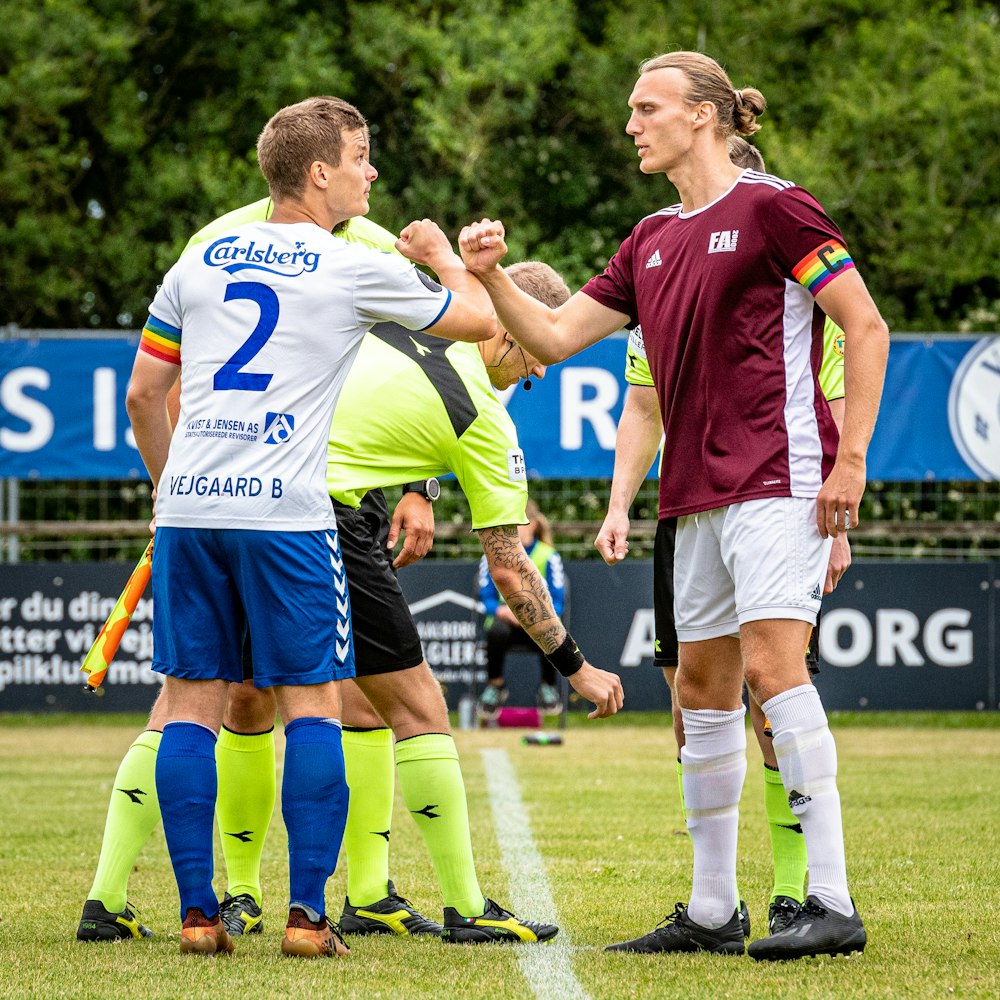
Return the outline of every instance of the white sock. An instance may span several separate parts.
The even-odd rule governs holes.
[[[854,912],[847,881],[840,799],[836,783],[837,765],[836,748],[818,692],[811,683],[787,690],[761,705],[773,728],[773,745],[782,779],[792,810],[802,827],[808,857],[808,893],[831,910],[847,915]]]
[[[683,784],[687,825],[693,845],[694,865],[691,898],[688,907],[688,916],[693,922],[708,928],[719,928],[732,918],[739,901],[736,880],[738,805],[747,768],[746,755],[745,708],[736,711],[682,710],[686,745],[681,750]]]

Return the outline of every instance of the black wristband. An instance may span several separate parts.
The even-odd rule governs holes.
[[[546,654],[546,660],[564,677],[569,677],[576,673],[584,664],[585,658],[571,635],[567,631],[565,638],[559,647],[551,653]]]

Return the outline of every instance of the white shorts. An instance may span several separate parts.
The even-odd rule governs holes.
[[[691,642],[738,634],[740,625],[755,620],[794,619],[814,624],[820,607],[832,540],[821,538],[816,523],[816,500],[784,497],[748,501],[678,518],[674,570],[674,603],[678,641]]]

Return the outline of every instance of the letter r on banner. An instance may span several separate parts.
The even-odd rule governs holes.
[[[611,412],[618,402],[620,391],[617,377],[613,373],[601,368],[579,366],[564,368],[560,374],[561,403],[560,444],[565,450],[576,451],[583,446],[583,422],[589,422],[601,448],[607,450],[614,450],[617,431],[617,423]],[[591,390],[593,394],[584,399],[586,390]]]

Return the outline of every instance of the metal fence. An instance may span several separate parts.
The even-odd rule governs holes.
[[[0,562],[135,560],[146,543],[151,507],[149,482],[96,480],[44,481],[5,479],[0,480]],[[870,482],[862,505],[861,524],[851,533],[853,556],[886,559],[980,559],[1000,556],[1000,482],[935,482]],[[532,481],[531,494],[552,523],[557,547],[565,558],[598,558],[593,542],[608,506],[610,481],[605,479]],[[477,537],[472,533],[468,505],[456,483],[446,480],[436,510],[437,527],[435,547],[429,558],[476,558],[481,552]],[[632,556],[650,558],[657,515],[657,483],[651,479],[643,485],[632,508]],[[398,498],[399,490],[387,490],[390,502]]]

